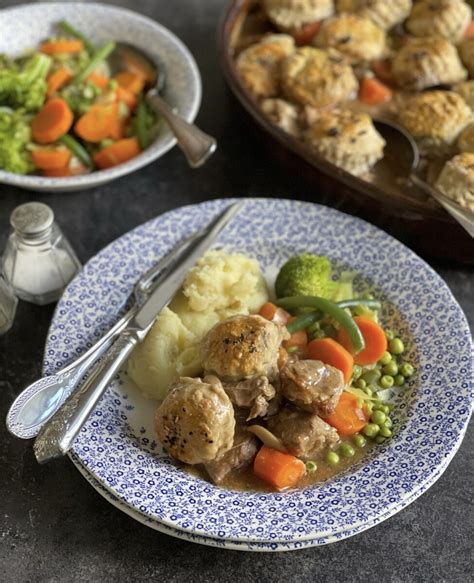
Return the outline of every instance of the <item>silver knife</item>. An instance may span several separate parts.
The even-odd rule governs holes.
[[[162,281],[138,310],[132,319],[109,350],[99,366],[94,369],[79,390],[71,395],[44,426],[38,435],[34,444],[34,452],[39,463],[44,463],[67,453],[79,431],[86,421],[100,398],[136,345],[145,338],[160,311],[166,307],[182,284],[188,271],[196,262],[212,245],[220,233],[241,207],[241,203],[236,203],[227,208],[210,227],[208,234],[194,245],[190,245],[183,253],[181,261]]]

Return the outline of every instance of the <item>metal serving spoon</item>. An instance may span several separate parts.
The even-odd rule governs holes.
[[[176,138],[179,146],[186,156],[191,167],[196,168],[204,164],[216,149],[217,143],[215,139],[201,130],[195,125],[188,122],[175,112],[160,95],[165,88],[166,72],[163,63],[154,62],[141,51],[130,44],[118,42],[108,60],[113,72],[124,70],[135,70],[139,64],[140,72],[147,71],[146,83],[150,88],[145,95],[146,102],[165,119]]]
[[[417,144],[410,134],[401,127],[390,121],[379,119],[374,119],[374,125],[386,141],[386,146],[384,159],[393,166],[393,175],[404,176],[412,183],[417,186],[434,199],[474,238],[474,216],[459,205],[431,186],[417,175],[416,170],[419,164],[420,156]]]
[[[163,279],[169,272],[184,251],[206,233],[206,229],[202,229],[186,239],[161,259],[136,282],[133,291],[134,304],[103,337],[77,359],[56,374],[36,380],[20,393],[11,406],[6,419],[7,429],[15,436],[24,439],[28,439],[36,436],[42,427],[57,410],[65,400],[76,388],[90,367],[107,351],[111,344],[131,320],[151,292]]]

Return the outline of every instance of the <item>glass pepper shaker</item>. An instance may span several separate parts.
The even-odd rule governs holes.
[[[18,301],[17,297],[14,294],[13,289],[0,271],[0,335],[6,333],[12,325],[15,317]]]
[[[54,221],[54,214],[51,208],[40,202],[31,202],[19,206],[11,213],[10,222],[13,230],[9,237],[3,258],[3,268],[5,276],[9,281],[18,297],[29,302],[42,305],[56,301],[61,295],[64,288],[80,269],[81,265],[70,245],[60,229]]]

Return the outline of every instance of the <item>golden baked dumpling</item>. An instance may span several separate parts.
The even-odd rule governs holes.
[[[422,1],[416,2],[408,19],[405,24],[406,29],[413,35],[418,37],[431,36],[437,36],[445,38],[454,43],[459,42],[462,38],[465,31],[472,18],[472,10],[470,6],[462,0],[420,0]]]
[[[352,13],[369,18],[382,29],[387,30],[402,22],[410,13],[412,6],[412,0],[338,0],[336,5],[339,13],[345,12]]]
[[[446,163],[441,172],[436,182],[436,187],[444,194],[468,210],[474,213],[474,153],[463,153],[456,156]]]
[[[428,38],[411,39],[405,46],[400,49],[393,59],[392,64],[392,75],[397,84],[402,88],[410,90],[420,90],[443,84],[452,84],[460,82],[468,76],[460,60],[457,50],[448,40],[437,37],[426,37]]]
[[[290,35],[280,35],[269,35],[263,38],[260,42],[249,47],[240,54],[236,61],[236,67],[240,78],[242,82],[255,98],[260,98],[274,97],[278,96],[280,87],[280,62],[294,51],[294,40]]]
[[[298,136],[300,132],[299,113],[298,107],[282,99],[272,98],[261,101],[261,109],[268,119],[275,125],[284,131],[294,136]]]
[[[353,14],[342,14],[324,21],[315,39],[313,44],[319,47],[332,48],[336,49],[344,55],[353,64],[375,60],[384,57],[386,50],[386,36],[384,31],[371,20],[369,18],[360,16]]]
[[[410,133],[418,143],[421,153],[429,157],[435,157],[449,153],[453,148],[454,144],[462,130],[472,121],[473,115],[471,110],[460,95],[451,91],[428,91],[411,97],[399,113],[399,121]]]
[[[301,28],[308,24],[325,19],[334,14],[334,0],[262,0],[262,6],[268,18],[279,30],[287,32],[288,31]]]
[[[457,141],[458,149],[462,152],[474,153],[474,123],[470,123],[461,133]]]
[[[331,110],[323,113],[310,127],[305,134],[305,141],[311,149],[332,163],[355,175],[360,175],[369,171],[377,161],[382,158],[385,145],[385,141],[375,128],[369,115],[348,110]]]
[[[303,47],[298,49],[289,57],[283,61],[281,68],[281,82],[284,95],[290,100],[300,104],[313,106],[317,108],[338,103],[354,97],[358,88],[358,83],[352,69],[345,61],[341,55],[333,51],[325,51],[310,47]]]

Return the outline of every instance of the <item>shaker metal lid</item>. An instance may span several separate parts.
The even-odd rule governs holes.
[[[29,202],[16,207],[13,211],[10,217],[10,224],[14,229],[24,235],[35,235],[43,232],[51,227],[54,221],[54,214],[51,208],[45,204],[38,202]]]

